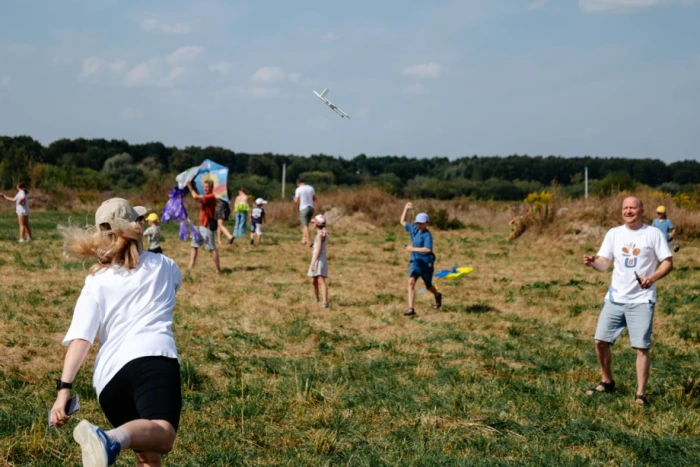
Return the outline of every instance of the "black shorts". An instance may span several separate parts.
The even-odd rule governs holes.
[[[157,248],[147,250],[150,251],[148,252],[162,254],[163,252],[161,247],[157,247]]]
[[[131,361],[119,370],[102,391],[99,397],[99,402],[109,422],[115,427],[137,419],[158,420],[167,420],[177,432],[178,428],[182,404],[180,373],[180,367],[177,359],[162,357],[142,357]]]
[[[230,216],[230,205],[224,201],[218,200],[215,212],[215,216],[217,220],[222,220],[227,221]]]

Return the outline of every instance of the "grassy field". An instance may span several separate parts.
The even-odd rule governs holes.
[[[165,458],[166,465],[646,465],[700,465],[700,242],[685,243],[676,258],[676,270],[660,283],[649,391],[650,407],[634,406],[634,352],[625,333],[613,351],[619,393],[588,399],[582,393],[599,379],[592,337],[610,274],[598,274],[582,265],[582,254],[595,252],[602,238],[581,243],[532,236],[511,244],[505,241],[508,231],[472,227],[458,232],[434,232],[439,267],[473,266],[474,272],[455,281],[437,283],[444,294],[443,310],[431,310],[431,294],[417,295],[417,318],[404,319],[407,255],[402,249],[409,239],[399,227],[361,232],[332,230],[329,242],[330,310],[314,305],[306,274],[311,250],[299,244],[299,230],[272,227],[266,230],[266,244],[255,248],[244,242],[220,248],[224,273],[216,277],[209,255],[202,253],[194,270],[186,272],[189,245],[176,239],[176,225],[165,225],[163,249],[182,266],[185,282],[178,296],[174,329],[182,361],[184,404],[180,431],[173,452]],[[46,413],[54,398],[53,382],[60,374],[64,352],[59,343],[67,328],[88,267],[63,259],[56,224],[68,222],[68,213],[34,213],[31,218],[36,240],[30,244],[16,243],[16,217],[6,212],[0,216],[0,465],[74,465],[79,463],[79,448],[71,439],[75,418],[62,430],[47,429]],[[83,404],[78,416],[105,425],[90,382],[94,348],[75,383]],[[89,220],[87,213],[73,213],[74,222]],[[122,457],[118,465],[132,465],[132,456]]]

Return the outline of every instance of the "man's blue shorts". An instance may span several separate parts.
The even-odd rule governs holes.
[[[433,288],[432,279],[434,271],[434,267],[424,266],[420,266],[412,261],[409,266],[408,275],[410,277],[416,276],[422,278],[425,284],[426,288]]]
[[[614,344],[617,339],[625,328],[626,326],[629,332],[631,347],[639,349],[649,349],[651,345],[651,337],[655,304],[650,302],[648,303],[629,303],[625,304],[617,303],[605,300],[599,319],[594,339],[597,340]]]

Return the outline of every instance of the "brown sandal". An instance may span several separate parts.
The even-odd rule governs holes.
[[[442,294],[438,292],[435,297],[435,303],[433,306],[434,309],[440,309],[442,304]]]
[[[615,382],[606,383],[601,380],[596,386],[589,389],[586,393],[587,396],[592,396],[599,393],[611,393],[615,392]]]
[[[414,308],[409,308],[404,312],[404,316],[415,316],[416,314]]]

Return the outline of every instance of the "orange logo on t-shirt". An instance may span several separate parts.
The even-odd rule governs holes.
[[[624,263],[627,268],[632,268],[636,267],[637,263],[638,257],[641,251],[634,243],[627,244],[622,247],[622,252],[624,259],[625,257]]]

